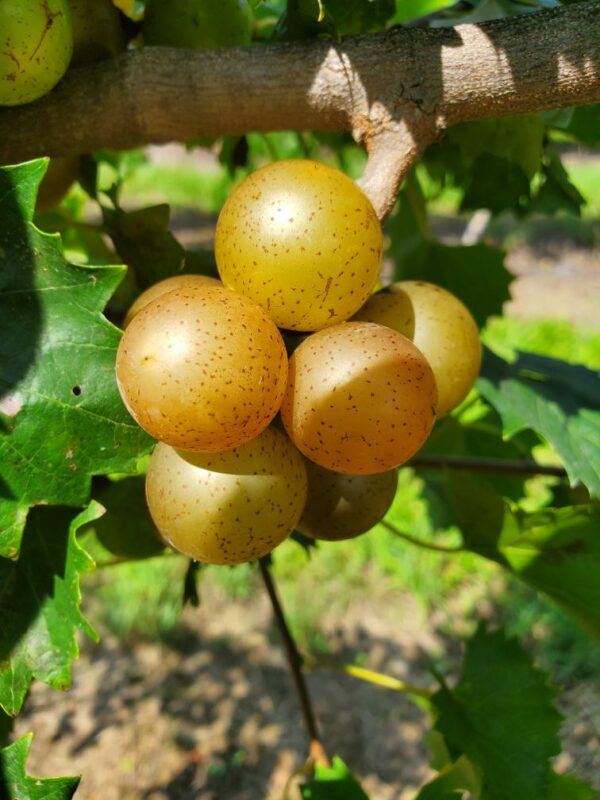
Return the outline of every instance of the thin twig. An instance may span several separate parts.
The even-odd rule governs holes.
[[[470,457],[443,455],[438,456],[419,456],[409,461],[409,466],[418,469],[442,469],[446,468],[469,471],[504,474],[527,475],[545,475],[563,478],[568,476],[566,470],[562,467],[543,465],[531,460],[506,459],[482,457]]]
[[[430,550],[442,553],[449,553],[451,554],[465,551],[465,548],[461,546],[448,546],[426,541],[398,529],[393,525],[384,519],[380,524],[393,534],[411,543],[424,549]]]
[[[324,766],[329,766],[329,761],[323,746],[305,678],[302,669],[303,661],[289,628],[267,563],[264,559],[260,559],[259,564],[263,581],[271,603],[275,619],[283,641],[289,666],[294,682],[309,740],[309,755],[314,763]]]
[[[305,666],[310,669],[317,668],[327,668],[342,672],[358,679],[374,684],[378,686],[396,691],[429,699],[434,694],[431,690],[413,685],[388,675],[352,664],[341,663],[331,659],[312,658],[305,660]]]

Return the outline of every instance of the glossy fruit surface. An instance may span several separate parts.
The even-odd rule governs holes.
[[[156,283],[151,286],[139,295],[127,312],[123,325],[125,330],[136,315],[151,302],[167,292],[177,289],[183,289],[198,286],[212,285],[217,286],[222,286],[221,282],[214,278],[208,276],[192,274],[183,274],[170,277]]]
[[[426,357],[434,373],[438,390],[438,416],[445,415],[459,404],[467,395],[477,379],[481,363],[481,346],[478,328],[470,312],[458,298],[443,288],[427,282],[417,281],[405,281],[396,283],[370,298],[355,318],[388,326],[408,337]]]
[[[320,331],[307,338],[295,351],[291,358],[286,392],[281,412],[285,427],[295,444],[309,458],[326,469],[353,474],[372,474],[387,471],[407,461],[423,445],[435,421],[436,389],[432,371],[423,355],[407,338],[389,328],[371,323],[351,322]]]
[[[365,302],[377,281],[383,248],[381,227],[370,202],[357,185],[343,173],[321,163],[304,160],[287,160],[273,163],[252,173],[231,193],[218,218],[215,241],[215,254],[220,275],[225,285],[251,298],[265,309],[280,327],[298,331],[313,331],[347,320]]]
[[[246,45],[250,43],[252,31],[252,13],[247,0],[149,0],[146,7],[143,29],[144,40],[147,44],[199,49],[220,48]]]
[[[183,452],[159,443],[151,459],[146,482],[147,501],[152,516],[161,534],[175,549],[196,560],[214,564],[237,564],[253,560],[269,552],[285,539],[294,528],[299,518],[306,499],[306,474],[303,459],[286,436],[275,428],[269,428],[250,442],[226,453],[206,454]]]
[[[59,205],[73,184],[79,178],[80,166],[80,158],[75,156],[51,159],[46,173],[40,185],[36,202],[36,212],[42,213]]]
[[[168,292],[152,302],[138,314],[125,331],[117,353],[116,371],[118,385],[127,408],[140,426],[156,439],[184,449],[212,452],[235,447],[255,437],[267,426],[279,409],[285,388],[287,369],[287,358],[282,338],[274,324],[257,304],[220,286],[205,285]]]
[[[79,66],[96,62],[114,57],[124,50],[126,46],[126,39],[119,12],[111,0],[69,0],[72,14],[73,36],[73,54],[71,66]]]
[[[67,0],[0,0],[0,105],[14,106],[31,102],[48,93],[64,75],[71,59],[72,49],[72,30],[70,9]]]
[[[307,502],[297,527],[300,532],[313,538],[331,541],[353,538],[368,531],[383,519],[394,499],[397,486],[397,474],[395,470],[373,475],[348,475],[330,471],[306,460],[308,483]]]

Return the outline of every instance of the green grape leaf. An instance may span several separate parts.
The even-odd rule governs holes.
[[[551,782],[544,800],[597,800],[598,794],[593,787],[574,776],[569,774],[565,775],[560,775],[554,774],[551,778]]]
[[[506,118],[469,122],[450,128],[447,134],[448,142],[455,145],[459,150],[464,167],[474,165],[482,154],[488,154],[513,163],[520,167],[525,177],[530,180],[539,169],[542,158],[545,126],[537,114],[530,114]]]
[[[460,800],[468,790],[474,797],[478,797],[481,787],[481,779],[478,772],[468,758],[463,755],[454,762],[446,765],[435,779],[422,788],[415,800]]]
[[[530,429],[544,437],[554,448],[564,463],[572,482],[582,481],[594,497],[600,497],[600,373],[581,366],[529,353],[519,352],[512,364],[487,350],[478,386],[482,394],[502,417],[505,436],[510,437],[523,430]]]
[[[389,24],[402,24],[412,20],[422,18],[451,7],[456,4],[456,0],[396,0],[395,5],[396,10],[394,15],[389,20]]]
[[[597,147],[600,142],[600,104],[592,104],[575,107],[571,112],[567,118],[557,118],[555,127],[566,131],[580,142],[588,147]]]
[[[489,154],[481,154],[467,174],[464,183],[464,192],[460,206],[460,211],[476,210],[482,208],[488,208],[494,215],[506,210],[513,210],[517,213],[521,213],[521,208],[530,198],[530,181],[526,175],[520,167],[504,158],[500,158]]]
[[[134,272],[138,285],[142,290],[162,279],[182,272],[185,260],[185,253],[183,248],[169,231],[170,209],[168,205],[160,205],[129,212],[119,209],[102,208],[105,226],[120,257]]]
[[[560,751],[559,733],[561,717],[553,705],[555,690],[549,687],[547,675],[534,667],[532,659],[515,640],[507,640],[502,631],[490,633],[481,626],[467,644],[462,671],[457,685],[451,689],[445,683],[432,699],[436,712],[435,729],[443,735],[453,759],[465,754],[481,777],[481,800],[530,800],[543,797],[551,780],[550,759]]]
[[[525,209],[529,214],[539,213],[551,216],[560,211],[569,213],[574,216],[579,216],[582,208],[586,200],[570,180],[569,176],[558,154],[553,150],[549,150],[544,158],[541,171],[542,181],[538,189]]]
[[[0,170],[0,376],[0,454],[0,556],[16,557],[28,508],[37,503],[81,506],[89,500],[91,475],[115,472],[134,472],[137,458],[151,447],[150,439],[132,420],[119,397],[114,372],[114,360],[121,333],[102,316],[102,310],[124,275],[124,267],[78,268],[67,263],[62,256],[59,237],[40,232],[31,222],[37,187],[44,173],[46,161],[39,161]]]
[[[80,610],[80,576],[93,568],[93,562],[77,542],[76,532],[103,512],[102,507],[93,502],[73,519],[73,509],[37,507],[29,513],[18,561],[0,560],[0,707],[12,716],[19,712],[31,682],[35,677],[58,689],[65,689],[70,683],[72,660],[79,656],[76,635],[79,629],[95,640],[96,635]]]
[[[68,800],[74,796],[80,781],[80,777],[64,777],[42,778],[28,776],[26,772],[26,763],[31,746],[32,734],[29,734],[0,751],[0,797],[10,800]]]
[[[136,476],[112,482],[95,493],[94,497],[107,512],[86,526],[84,532],[93,531],[103,548],[115,556],[130,559],[141,559],[157,555],[164,550],[165,544],[160,539],[150,516],[145,498],[145,476]]]
[[[423,280],[435,283],[449,290],[462,300],[469,309],[481,327],[490,316],[501,314],[503,305],[509,298],[508,286],[513,278],[504,266],[504,252],[483,244],[468,246],[449,246],[436,241],[425,241],[410,253],[399,259],[394,258],[393,243],[390,253],[395,262],[395,280]]]
[[[558,509],[549,508],[530,514],[520,510],[513,511],[489,482],[485,482],[463,474],[445,475],[442,492],[461,531],[466,548],[497,562],[534,588],[549,596],[596,638],[600,638],[600,508],[597,504],[570,506]]]
[[[308,782],[300,786],[300,793],[303,800],[368,800],[368,797],[342,760],[337,756],[333,758],[331,767],[316,766],[313,778]]]

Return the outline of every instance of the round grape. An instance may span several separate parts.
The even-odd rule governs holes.
[[[408,337],[426,357],[434,373],[438,391],[438,416],[445,415],[459,404],[467,395],[477,379],[481,363],[481,344],[477,326],[470,312],[458,298],[448,291],[431,283],[419,281],[402,281],[394,284],[371,297],[354,318],[388,326]]]
[[[335,471],[353,474],[372,474],[386,471],[406,462],[422,445],[433,427],[437,399],[435,383],[431,369],[421,352],[405,337],[389,328],[371,323],[349,322],[315,333],[298,346],[291,358],[286,392],[281,412],[286,430],[298,448],[309,458],[321,466]]]
[[[116,368],[118,385],[125,404],[140,426],[152,436],[171,445],[189,450],[212,452],[236,447],[258,435],[271,421],[279,409],[285,388],[287,369],[287,358],[282,338],[274,324],[260,308],[249,300],[222,287],[208,285],[170,291],[156,299],[138,313],[125,331],[118,350]]]
[[[383,247],[381,227],[370,201],[351,179],[339,171],[320,163],[304,160],[287,160],[273,163],[251,174],[229,196],[218,219],[215,242],[215,254],[220,275],[225,285],[251,298],[265,309],[280,327],[298,331],[313,331],[347,320],[365,302],[377,282]]]
[[[180,274],[162,280],[152,285],[138,296],[127,312],[123,325],[123,329],[125,330],[137,314],[151,302],[167,292],[177,289],[184,289],[192,287],[209,285],[222,286],[221,282],[215,278],[203,275],[189,274]]]
[[[67,0],[1,0],[0,5],[0,105],[12,106],[29,103],[45,95],[57,84],[68,68],[72,53],[73,39],[70,7]]]
[[[382,520],[394,500],[397,486],[397,472],[393,470],[373,475],[348,475],[330,471],[307,460],[306,465],[308,480],[308,489],[307,502],[297,527],[300,532],[312,538],[335,541],[353,538],[367,532]]]
[[[287,537],[297,524],[306,499],[306,473],[303,460],[286,435],[270,427],[250,442],[225,453],[212,454],[181,452],[159,442],[151,459],[146,482],[146,494],[151,515],[163,538],[177,550],[195,560],[215,564],[238,564],[256,559],[271,551]]]

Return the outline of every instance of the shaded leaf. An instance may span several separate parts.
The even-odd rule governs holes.
[[[460,528],[467,548],[502,565],[534,588],[545,593],[561,606],[591,634],[600,639],[600,508],[595,504],[543,510],[532,514],[511,510],[497,491],[489,483],[464,475],[446,475],[442,491],[452,511],[453,518]]]
[[[183,606],[190,605],[194,607],[200,607],[200,597],[197,584],[198,576],[200,570],[203,565],[198,562],[191,560],[190,559],[188,565],[184,579],[183,600]]]
[[[160,205],[129,212],[119,208],[115,209],[103,208],[104,224],[120,257],[134,272],[138,285],[142,290],[164,278],[178,274],[183,271],[185,256],[184,250],[169,230],[170,210],[169,205]]]
[[[300,786],[300,793],[303,800],[368,800],[367,796],[356,779],[352,775],[343,761],[337,756],[333,758],[331,767],[316,766],[313,778],[307,783]]]
[[[501,314],[503,305],[509,298],[508,286],[513,278],[504,266],[504,252],[483,244],[468,246],[450,246],[434,241],[425,241],[410,253],[395,262],[395,280],[423,280],[435,283],[449,290],[462,300],[472,313],[479,326],[483,326],[488,317]],[[390,254],[394,258],[393,249]]]
[[[36,507],[29,515],[18,561],[0,560],[0,706],[10,715],[18,714],[32,679],[37,678],[59,689],[65,689],[70,683],[72,660],[79,656],[76,635],[79,629],[94,639],[96,635],[80,610],[80,576],[92,568],[93,562],[77,543],[76,536],[78,529],[102,513],[102,508],[93,501],[88,508],[73,518],[73,511],[68,509]]]
[[[31,745],[33,735],[29,734],[6,748],[0,751],[0,797],[7,800],[68,800],[73,797],[80,781],[79,777],[42,778],[28,776],[26,772],[26,763]]]
[[[582,781],[573,775],[558,775],[554,774],[551,779],[550,785],[546,794],[543,800],[596,800],[598,793],[588,784]]]
[[[87,526],[84,531],[93,530],[103,547],[115,556],[134,559],[151,557],[164,551],[165,544],[160,540],[147,508],[145,496],[145,476],[135,476],[112,482],[95,494],[95,499],[106,509],[106,513]]]
[[[480,777],[473,765],[466,756],[461,756],[456,761],[445,766],[436,778],[421,789],[415,800],[460,800],[468,790],[474,797],[478,797],[481,782]]]
[[[528,428],[543,436],[554,448],[563,462],[572,482],[582,481],[595,497],[600,497],[600,372],[546,357],[522,352],[518,353],[515,361],[510,363],[487,350],[478,387],[483,395],[502,417],[505,436],[510,437]]]
[[[114,360],[121,333],[103,317],[101,311],[123,276],[123,267],[81,268],[67,264],[62,256],[59,237],[42,233],[30,223],[36,189],[46,162],[32,162],[21,166],[0,169],[0,306],[0,399],[5,415],[0,420],[0,555],[15,557],[28,508],[33,504],[82,505],[88,500],[92,474],[133,471],[139,453],[149,449],[151,441],[132,420],[120,399],[114,374]]]
[[[490,633],[480,627],[474,637],[468,641],[460,679],[453,689],[445,685],[434,695],[432,701],[437,713],[435,728],[443,735],[454,759],[465,754],[481,777],[481,800],[529,800],[544,796],[551,779],[550,759],[560,751],[559,733],[561,717],[553,705],[555,691],[548,686],[547,676],[533,666],[532,658],[513,640],[507,640],[502,632]]]

